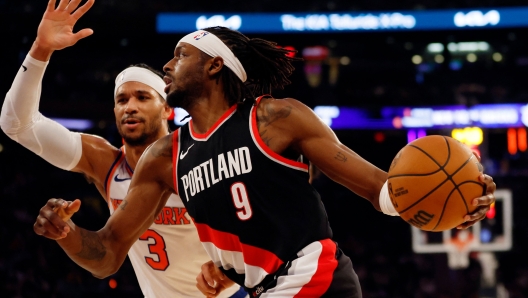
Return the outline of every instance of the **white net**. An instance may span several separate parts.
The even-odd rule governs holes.
[[[458,230],[455,236],[448,240],[445,244],[447,247],[448,262],[448,266],[453,269],[463,269],[469,267],[469,255],[473,246],[472,244],[475,242],[473,235],[469,230]]]

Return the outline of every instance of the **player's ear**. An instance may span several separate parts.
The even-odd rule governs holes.
[[[162,115],[163,120],[167,120],[170,116],[172,113],[172,109],[168,104],[166,101],[164,104]]]
[[[220,72],[224,65],[224,62],[222,57],[214,57],[211,61],[209,67],[208,72],[210,76],[214,76]]]

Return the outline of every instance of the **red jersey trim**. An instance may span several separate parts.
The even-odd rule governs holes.
[[[134,171],[128,163],[126,159],[125,160],[125,168],[129,175],[132,176],[133,176]]]
[[[244,258],[244,263],[248,265],[259,267],[261,268],[269,274],[274,273],[284,262],[273,253],[264,249],[249,245],[240,242],[239,237],[230,233],[217,230],[210,228],[207,224],[195,223],[201,243],[202,242],[211,242],[218,248],[222,250],[229,251],[241,252]]]
[[[131,167],[125,157],[125,169],[132,178],[134,171]],[[124,155],[126,155],[126,149],[124,145],[119,149],[123,152]]]
[[[195,133],[193,130],[193,122],[192,118],[189,122],[189,128],[190,134],[193,139],[197,141],[207,141],[212,134],[226,121],[234,114],[237,108],[237,104],[235,104],[229,108],[217,121],[206,133],[202,134]]]
[[[322,246],[322,251],[319,257],[316,271],[308,283],[304,285],[298,293],[293,297],[321,297],[329,288],[333,279],[333,274],[338,264],[335,256],[337,247],[333,241],[329,239],[319,241]]]
[[[109,170],[109,171],[105,180],[105,191],[107,198],[107,202],[110,206],[111,202],[110,193],[110,187],[113,175],[125,157],[125,153],[123,147],[120,147],[120,152],[116,159]]]
[[[177,195],[178,193],[178,187],[177,172],[177,168],[179,156],[179,151],[180,137],[179,133],[180,129],[177,130],[173,132],[173,153],[172,151],[173,158],[173,182],[174,186],[173,186],[176,193]]]
[[[306,164],[288,159],[278,154],[269,148],[262,139],[258,131],[257,118],[257,108],[260,101],[264,96],[260,96],[262,97],[257,98],[255,105],[252,107],[250,115],[250,132],[253,139],[257,147],[263,154],[272,160],[283,165],[294,169],[303,171],[308,173],[308,166]]]

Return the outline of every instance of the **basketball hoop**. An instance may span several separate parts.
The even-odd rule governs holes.
[[[498,261],[495,257],[495,252],[507,251],[511,249],[512,245],[513,210],[512,203],[512,194],[510,189],[497,189],[495,192],[497,213],[492,224],[495,228],[495,232],[490,229],[490,222],[486,223],[486,219],[477,222],[467,229],[463,230],[445,230],[440,233],[424,231],[413,226],[411,227],[412,237],[412,245],[414,253],[447,253],[448,259],[448,267],[452,270],[457,270],[467,268],[469,264],[470,253],[476,253],[474,257],[480,264],[482,269],[480,286],[481,290],[498,289],[504,289],[504,285],[497,283],[496,275],[496,271],[499,265]]]
[[[458,230],[454,237],[453,237],[446,242],[448,259],[448,266],[452,269],[463,269],[469,267],[469,255],[475,241],[474,237],[471,231],[467,230]]]

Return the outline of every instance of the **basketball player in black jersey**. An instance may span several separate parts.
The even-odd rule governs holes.
[[[324,208],[317,193],[308,182],[307,166],[296,161],[299,156],[304,156],[331,178],[372,203],[375,209],[394,214],[385,207],[387,173],[376,167],[339,142],[334,133],[306,106],[293,98],[276,99],[266,94],[289,83],[288,76],[294,71],[287,51],[263,39],[250,39],[238,32],[222,27],[214,27],[191,33],[177,43],[173,58],[164,66],[168,104],[186,109],[192,118],[190,122],[170,135],[159,140],[146,150],[138,164],[126,198],[101,230],[94,232],[75,226],[70,218],[73,214],[66,208],[61,216],[72,228],[59,227],[69,233],[65,239],[58,240],[59,244],[74,261],[98,277],[104,277],[114,273],[121,265],[132,243],[150,226],[172,192],[180,195],[199,232],[200,239],[220,274],[205,270],[198,278],[199,287],[206,296],[215,297],[214,284],[219,276],[225,275],[248,290],[253,297],[362,297],[359,283],[350,261],[331,239],[332,235]],[[487,174],[479,177],[487,186],[487,194],[474,200],[474,205],[479,205],[477,211],[466,216],[466,222],[459,228],[465,228],[482,219],[494,200],[495,184]],[[57,200],[57,208],[63,208],[63,202]]]

